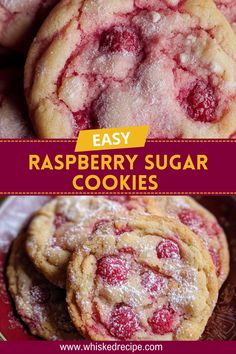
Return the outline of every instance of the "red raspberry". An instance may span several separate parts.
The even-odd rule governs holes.
[[[114,286],[122,284],[126,282],[128,278],[128,266],[125,260],[117,256],[106,256],[101,259],[98,263],[97,274],[102,277],[104,281],[108,283],[110,285]]]
[[[216,269],[216,272],[217,276],[220,276],[221,272],[221,266],[218,252],[216,250],[212,249],[209,250],[209,251],[213,261],[213,263]]]
[[[89,129],[91,128],[90,119],[89,115],[88,110],[82,110],[75,113],[74,112],[74,117],[76,125],[74,129],[74,133],[75,137],[77,137],[80,131],[83,130]]]
[[[215,93],[214,88],[209,84],[201,80],[198,80],[192,89],[186,99],[186,102],[183,103],[186,107],[187,113],[193,120],[202,122],[207,123],[213,122],[217,119],[215,114],[218,103]]]
[[[157,247],[157,257],[161,259],[166,258],[176,259],[180,259],[180,251],[178,246],[175,242],[168,240],[158,243],[160,244]]]
[[[209,236],[219,236],[220,232],[221,232],[221,228],[217,222],[213,222],[212,224],[211,222],[207,225],[206,226],[206,230]]]
[[[179,218],[182,223],[187,226],[193,231],[195,232],[199,232],[199,228],[200,229],[204,227],[204,223],[203,219],[201,215],[195,211],[187,208],[183,208],[178,215]]]
[[[125,304],[119,304],[114,307],[114,308],[111,315],[109,329],[110,332],[113,336],[118,338],[122,340],[126,340],[131,338],[137,330],[138,328],[138,321],[137,317],[130,306]]]
[[[190,209],[182,209],[178,216],[181,222],[187,226],[194,232],[199,235],[201,229],[205,231],[208,235],[209,236],[218,236],[221,230],[220,226],[215,222],[211,223],[213,222],[208,221],[202,217],[199,213]]]
[[[132,29],[123,27],[124,26],[116,26],[102,33],[100,44],[100,48],[102,51],[114,53],[117,52],[125,52],[123,51],[130,52],[136,54],[138,54],[141,50],[140,46],[140,42],[138,37],[136,33]]]
[[[67,217],[64,215],[60,213],[56,214],[56,216],[54,220],[54,225],[56,229],[60,228],[63,225],[69,221]]]
[[[236,132],[235,132],[228,138],[231,139],[236,139]]]
[[[155,273],[150,270],[148,270],[141,274],[141,283],[145,290],[152,295],[160,293],[166,284],[167,283],[166,278],[160,275]]]
[[[161,335],[172,332],[173,331],[173,327],[175,316],[174,311],[170,309],[163,308],[155,311],[152,317],[148,319],[148,322],[152,329],[153,333]]]
[[[30,290],[30,294],[34,303],[43,304],[48,303],[51,297],[51,294],[49,288],[44,284],[39,284],[41,285],[36,285],[32,286]]]

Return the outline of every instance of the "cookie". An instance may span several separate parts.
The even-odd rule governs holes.
[[[153,196],[156,210],[169,217],[173,217],[181,222],[191,229],[194,233],[200,237],[210,254],[214,263],[219,284],[221,288],[229,273],[229,251],[225,233],[214,216],[191,197],[184,197],[172,196],[170,197],[154,197]],[[155,213],[155,209],[151,211]]]
[[[24,95],[22,87],[22,79],[21,74],[19,70],[5,70],[1,69],[0,72],[0,139],[4,139],[13,138],[17,139],[26,138],[33,136],[30,128],[30,124],[27,120],[27,109],[24,102]]]
[[[27,251],[29,256],[36,267],[46,278],[54,284],[60,287],[65,287],[67,265],[71,254],[79,245],[87,240],[93,229],[114,215],[120,216],[129,214],[133,209],[138,210],[145,210],[144,199],[140,198],[118,197],[93,197],[85,196],[83,197],[61,197],[54,199],[37,212],[30,225],[28,231],[28,236],[26,244]]]
[[[80,130],[94,128],[105,128],[125,126],[150,125],[149,138],[228,138],[236,131],[236,88],[235,84],[236,76],[236,37],[231,27],[212,0],[163,1],[143,0],[129,0],[73,1],[63,0],[52,12],[45,22],[31,48],[25,69],[25,85],[30,114],[39,138],[69,138],[77,136]]]
[[[73,322],[76,327],[85,337],[95,340],[196,340],[200,337],[213,310],[217,299],[218,285],[212,262],[208,252],[204,249],[196,236],[187,227],[167,218],[151,216],[133,216],[125,219],[115,220],[102,225],[94,231],[93,239],[74,253],[68,267],[67,300],[69,311]]]
[[[6,0],[0,0],[0,45],[7,48],[16,49],[21,51],[25,51],[28,47],[32,39],[35,32],[53,6],[59,1],[57,0],[16,0],[12,1]]]
[[[236,5],[235,0],[215,0],[216,4],[219,9],[224,15],[228,20],[232,26],[235,32],[236,32]]]
[[[50,283],[40,274],[36,270],[31,263],[26,254],[24,249],[25,237],[25,233],[22,233],[15,241],[12,248],[7,269],[7,274],[10,294],[12,295],[17,311],[20,317],[28,327],[30,331],[33,335],[41,337],[48,340],[55,340],[78,339],[80,338],[71,321],[68,312],[65,300],[65,291],[54,286]]]

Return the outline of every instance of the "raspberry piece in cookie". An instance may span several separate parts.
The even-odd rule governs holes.
[[[180,257],[180,253],[178,245],[175,242],[167,240],[160,243],[157,247],[157,254],[158,258],[163,259],[168,258],[175,259],[179,259]]]
[[[101,37],[100,46],[100,50],[107,52],[105,53],[124,52],[130,52],[136,54],[137,54],[141,51],[140,45],[140,41],[135,31],[135,30],[121,26],[116,26],[102,33]]]
[[[220,276],[222,271],[221,266],[220,258],[219,253],[219,251],[217,251],[214,249],[210,249],[209,251],[213,261],[214,265],[216,269],[216,273],[219,278]]]
[[[236,89],[235,85],[236,75],[236,35],[212,0],[189,0],[172,2],[168,1],[134,0],[119,1],[103,0],[96,2],[89,0],[78,2],[62,0],[45,22],[31,48],[26,65],[25,78],[26,94],[31,117],[39,137],[46,138],[69,138],[77,136],[80,130],[86,129],[149,125],[149,138],[228,138],[236,131]]]
[[[54,284],[60,287],[65,287],[66,279],[66,268],[71,254],[75,249],[86,241],[96,229],[104,226],[110,218],[116,215],[125,216],[134,211],[144,213],[147,209],[147,205],[151,200],[147,197],[128,197],[125,199],[121,197],[114,198],[110,197],[88,197],[60,197],[54,199],[44,206],[36,214],[29,227],[28,236],[26,243],[27,252],[30,258],[38,270],[50,281]],[[116,281],[113,277],[117,271],[117,276],[121,281],[125,279],[126,266],[119,260],[107,258],[103,260],[100,271],[102,276],[109,282]],[[116,229],[117,235],[122,234],[125,230]]]
[[[30,124],[27,120],[27,110],[24,101],[24,97],[23,90],[21,84],[23,85],[21,76],[20,71],[14,70],[5,70],[1,69],[0,72],[0,139],[10,139],[8,138],[17,139],[28,138],[34,135],[31,131]]]
[[[68,266],[67,299],[69,311],[74,324],[78,330],[87,338],[94,340],[195,340],[200,337],[211,314],[216,302],[218,291],[218,283],[210,255],[204,248],[196,235],[185,226],[169,218],[132,214],[126,218],[110,220],[94,230],[92,237],[74,252]],[[156,251],[158,245],[172,241],[174,237],[177,239],[181,257],[169,257],[159,258]],[[123,229],[128,225],[131,231],[125,231],[118,236],[115,231],[116,228]],[[134,252],[124,252],[128,249]]]
[[[187,208],[181,208],[181,209],[178,215],[179,218],[182,223],[190,227],[192,231],[196,231],[196,232],[203,227],[204,227],[204,223],[203,219],[199,213],[195,210],[194,210]]]
[[[61,290],[50,283],[40,274],[35,269],[28,258],[24,250],[26,234],[21,234],[14,242],[10,256],[7,269],[7,274],[10,294],[12,295],[17,311],[21,318],[26,324],[33,335],[49,340],[81,339],[73,325],[70,319],[66,305],[65,298],[65,291]]]
[[[111,314],[109,330],[112,335],[118,339],[127,340],[133,337],[133,336],[137,330],[138,326],[138,320],[134,312],[130,306],[123,304],[119,304],[117,305],[116,305]]]
[[[182,103],[183,107],[184,106],[189,117],[196,121],[205,122],[205,123],[209,122],[209,123],[213,122],[216,118],[216,111],[218,103],[218,99],[216,97],[214,90],[212,86],[201,81],[198,81],[190,91],[185,99]]]
[[[115,256],[107,256],[109,257],[105,257],[100,260],[98,265],[97,274],[102,277],[104,281],[110,285],[117,285],[125,283],[128,278],[128,268],[126,263],[125,260]]]
[[[228,276],[229,270],[229,252],[225,234],[214,216],[193,199],[189,197],[153,197],[154,203],[149,204],[151,207],[150,211],[153,213],[157,213],[163,215],[167,215],[168,217],[172,217],[178,220],[192,230],[203,242],[211,256],[216,269],[220,288]]]
[[[39,27],[51,9],[59,0],[16,0],[12,1],[4,0],[0,0],[0,45],[7,48],[16,49],[22,51],[27,49],[33,37],[33,35]]]
[[[155,311],[153,315],[149,320],[148,318],[148,322],[152,329],[153,333],[161,335],[172,332],[173,328],[174,320],[174,312],[168,309],[164,308]]]

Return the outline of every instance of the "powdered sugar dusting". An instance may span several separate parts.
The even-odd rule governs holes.
[[[67,311],[65,299],[65,292],[49,283],[42,275],[37,272],[27,257],[22,244],[25,240],[25,235],[20,235],[13,247],[9,262],[10,266],[10,290],[18,312],[22,320],[26,323],[33,334],[51,340],[55,338],[59,340],[66,339],[70,339],[79,338],[71,322]],[[19,324],[16,320],[11,323],[15,326],[15,322]]]
[[[69,259],[70,253],[86,242],[90,238],[95,226],[104,220],[106,221],[118,215],[120,216],[124,215],[124,217],[134,210],[138,210],[140,212],[145,212],[145,204],[142,199],[129,197],[125,199],[121,197],[114,198],[108,197],[95,197],[81,196],[79,197],[66,198],[68,197],[57,198],[48,205],[50,208],[53,204],[53,217],[54,217],[52,229],[55,229],[53,234],[48,233],[46,240],[45,246],[42,251],[47,262],[58,267],[58,273],[65,266]],[[37,238],[37,233],[34,229],[35,237],[30,238],[27,242],[27,244],[30,249],[34,249],[38,245]]]
[[[191,306],[191,302],[192,304],[196,298],[198,290],[198,285],[197,270],[185,264],[175,262],[175,263],[170,264],[165,263],[163,266],[164,271],[171,275],[173,279],[177,282],[177,287],[171,287],[169,294],[169,298],[172,309],[178,310],[180,307]]]
[[[170,332],[174,336],[183,320],[188,320],[195,308],[199,293],[203,291],[199,284],[199,269],[188,263],[183,253],[182,258],[168,257],[159,260],[156,253],[157,245],[166,240],[159,235],[150,236],[135,228],[117,236],[115,232],[113,222],[102,224],[96,228],[95,235],[91,242],[87,246],[89,252],[86,257],[91,253],[98,260],[97,269],[93,270],[89,280],[85,277],[79,280],[81,290],[75,293],[77,302],[82,312],[89,313],[96,303],[96,318],[99,318],[99,325],[96,330],[99,331],[100,325],[105,326],[112,336],[119,338],[119,334],[110,329],[110,321],[117,306],[128,306],[141,323],[132,334],[130,339],[141,338],[146,333],[146,338],[153,338],[154,334],[165,335]],[[101,264],[109,258],[109,267],[101,268]],[[120,220],[115,223],[120,226],[126,224],[127,220]],[[76,275],[76,269],[73,269],[74,281],[78,282]],[[132,248],[133,252],[125,253],[124,248]],[[164,324],[165,315],[168,319],[168,326]],[[82,289],[85,285],[89,288],[83,293]],[[162,323],[162,329],[157,329],[158,323]],[[125,273],[121,270],[125,264]],[[120,261],[120,269],[116,266]],[[89,298],[85,295],[89,290]],[[116,267],[109,268],[114,263]]]
[[[214,264],[215,264],[218,277],[222,276],[221,264],[221,260],[219,255],[217,257],[217,262],[214,254],[220,254],[222,246],[220,236],[222,234],[222,230],[214,216],[205,210],[189,197],[166,197],[160,198],[156,197],[156,205],[169,216],[174,218],[180,221],[191,229],[203,242],[212,257]],[[213,254],[210,250],[214,249],[216,253]]]

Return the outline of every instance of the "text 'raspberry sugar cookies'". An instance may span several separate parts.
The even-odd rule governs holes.
[[[30,42],[33,37],[33,33],[37,30],[42,21],[46,16],[51,9],[59,0],[15,0],[11,1],[7,0],[0,0],[0,46],[4,47],[18,50],[23,51],[29,46]]]
[[[214,264],[219,283],[219,287],[221,287],[229,274],[229,252],[225,233],[214,216],[191,197],[184,197],[153,197],[153,203],[148,205],[154,206],[154,209],[149,211],[163,214],[169,217],[172,217],[181,222],[192,230],[199,237],[200,237],[211,256]]]
[[[153,216],[134,216],[127,219],[120,219],[104,223],[94,230],[92,240],[86,244],[73,254],[68,270],[67,299],[70,315],[75,326],[85,337],[96,340],[195,340],[200,337],[213,310],[217,299],[218,285],[211,258],[192,231],[180,223],[176,223],[173,219]]]
[[[67,265],[72,252],[84,242],[88,239],[92,232],[92,230],[110,218],[116,216],[128,215],[133,210],[144,212],[149,199],[148,198],[124,197],[91,197],[85,196],[83,197],[62,197],[56,198],[48,203],[37,212],[32,221],[28,229],[28,235],[26,243],[27,252],[30,258],[40,272],[50,281],[54,284],[60,287],[65,287]]]
[[[26,235],[23,232],[15,241],[11,252],[7,270],[7,273],[9,285],[9,290],[14,300],[17,311],[30,330],[33,335],[41,337],[48,340],[55,340],[78,339],[80,338],[70,319],[67,308],[65,298],[65,291],[56,287],[50,283],[40,274],[36,270],[31,263],[26,254],[24,248]]]
[[[212,0],[164,1],[154,0],[95,0],[64,0],[54,8],[42,27],[30,50],[25,70],[25,85],[30,114],[38,136],[44,138],[69,138],[77,136],[78,132],[83,129],[143,125],[150,125],[149,138],[229,138],[236,130],[236,37],[231,27]]]

